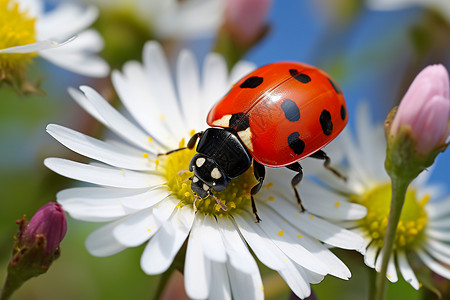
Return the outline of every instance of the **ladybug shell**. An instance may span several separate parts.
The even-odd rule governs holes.
[[[229,93],[212,107],[207,118],[207,122],[210,126],[234,129],[255,160],[264,165],[271,167],[281,167],[291,164],[312,154],[331,142],[344,128],[347,122],[347,111],[345,100],[339,87],[324,71],[310,65],[294,62],[280,62],[261,67],[244,77],[233,86]]]

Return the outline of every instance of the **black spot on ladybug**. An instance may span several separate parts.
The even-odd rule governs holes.
[[[335,82],[330,78],[328,78],[329,81],[333,88],[336,92],[336,93],[341,94],[342,94],[342,91],[336,82]]]
[[[343,120],[347,119],[346,118],[346,116],[347,112],[346,109],[344,105],[341,105],[340,113],[342,121]]]
[[[249,127],[249,118],[247,114],[241,113],[236,113],[231,116],[229,123],[229,127],[235,129],[237,132],[245,130]]]
[[[285,99],[281,104],[281,108],[283,111],[287,119],[292,122],[298,121],[300,118],[300,112],[298,107],[296,103],[293,101],[289,99]]]
[[[294,132],[289,135],[287,140],[288,142],[289,147],[292,149],[295,154],[299,155],[303,153],[305,146],[305,145],[304,141],[299,138],[299,134],[298,132]]]
[[[253,76],[248,78],[240,85],[240,88],[250,88],[252,89],[258,87],[263,81],[263,77]]]
[[[320,123],[324,134],[326,135],[330,135],[332,132],[333,128],[333,124],[331,120],[331,115],[327,110],[323,110],[321,113],[320,118]]]
[[[289,71],[291,76],[292,76],[298,81],[305,84],[311,81],[311,79],[308,75],[297,72],[299,71],[295,69],[290,69]]]

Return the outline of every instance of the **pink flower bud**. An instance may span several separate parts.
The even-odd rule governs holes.
[[[390,130],[390,134],[395,137],[400,131],[405,126],[411,130],[411,135],[417,144],[417,151],[421,154],[426,154],[437,147],[442,146],[446,141],[450,133],[449,119],[450,119],[449,75],[445,67],[441,65],[433,65],[427,67],[418,74],[404,96],[400,104],[391,126]]]
[[[65,214],[62,208],[58,203],[50,202],[40,208],[32,218],[22,234],[23,239],[32,244],[40,234],[46,239],[46,253],[50,254],[56,251],[65,235],[67,230],[67,223]]]
[[[240,39],[248,41],[255,39],[265,25],[265,19],[271,4],[271,0],[228,0],[225,12],[225,22],[235,33],[239,32]]]

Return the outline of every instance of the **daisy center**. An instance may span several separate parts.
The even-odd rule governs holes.
[[[240,209],[249,207],[251,202],[250,193],[251,188],[256,184],[251,168],[237,178],[232,180],[224,191],[219,192],[213,191],[213,195],[227,207],[226,211],[222,209],[221,205],[217,203],[213,196],[209,196],[203,199],[199,197],[192,191],[190,178],[194,174],[188,170],[189,163],[197,151],[186,149],[169,154],[166,159],[162,160],[159,165],[164,171],[168,184],[170,190],[181,200],[179,206],[192,205],[198,211],[206,214],[217,215],[238,213]],[[184,141],[181,141],[180,146],[184,145]]]
[[[355,195],[351,197],[353,201],[364,205],[367,209],[367,214],[365,218],[361,220],[361,227],[373,238],[373,243],[377,243],[381,247],[383,242],[387,225],[391,199],[391,183],[377,186],[360,196]],[[421,200],[417,196],[417,190],[413,188],[409,188],[407,192],[402,212],[397,230],[394,247],[395,249],[410,248],[415,246],[424,237],[423,233],[427,223],[427,215],[424,207],[429,200],[429,195],[424,196]]]
[[[13,0],[0,0],[0,50],[16,46],[20,46],[30,44],[36,42],[35,21],[37,20],[33,17],[29,16],[28,12],[20,9],[19,3]],[[33,57],[37,55],[34,53],[0,53],[0,71],[5,70],[10,70],[25,64]]]

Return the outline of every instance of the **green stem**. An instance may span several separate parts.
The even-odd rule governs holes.
[[[23,281],[19,280],[15,280],[8,274],[5,281],[2,291],[1,290],[0,300],[5,300],[10,299],[10,298],[15,291],[22,285]]]
[[[369,293],[368,300],[374,300],[375,297],[377,272],[373,269],[370,268],[369,271]]]
[[[383,300],[385,296],[386,278],[387,269],[391,253],[394,245],[397,229],[405,199],[406,192],[410,181],[399,178],[391,177],[392,181],[392,193],[390,213],[382,250],[382,261],[381,268],[377,275],[376,281],[375,300]]]

